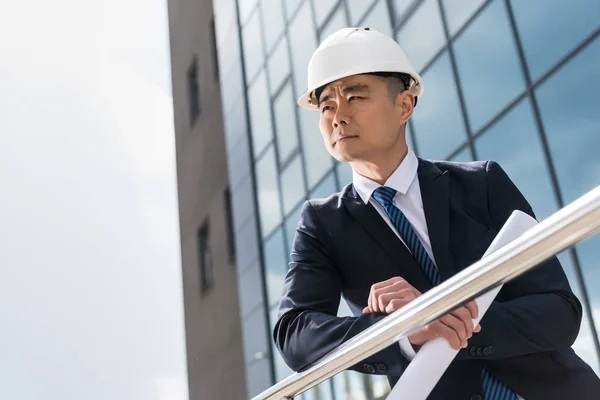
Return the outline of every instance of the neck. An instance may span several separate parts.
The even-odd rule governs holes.
[[[385,183],[403,161],[408,153],[408,148],[405,143],[400,150],[396,148],[388,153],[378,156],[376,160],[365,160],[350,162],[351,166],[357,173],[374,181],[383,186]]]

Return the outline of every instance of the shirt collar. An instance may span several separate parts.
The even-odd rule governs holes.
[[[404,194],[406,194],[417,174],[418,164],[418,160],[413,151],[409,149],[405,158],[385,183],[385,186],[392,188],[398,192]],[[382,185],[353,171],[353,185],[359,195],[365,204],[368,203],[374,191]]]

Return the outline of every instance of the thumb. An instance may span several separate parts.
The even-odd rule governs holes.
[[[369,307],[370,306],[368,306],[364,308],[362,312],[364,313],[368,313],[370,312]]]

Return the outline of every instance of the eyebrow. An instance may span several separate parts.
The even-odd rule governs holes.
[[[341,90],[341,94],[344,96],[350,93],[363,92],[369,92],[370,88],[366,84],[358,83],[356,84],[345,87],[344,86]],[[321,99],[319,99],[319,103],[322,103],[329,100],[334,96],[330,93],[331,94],[327,94]]]

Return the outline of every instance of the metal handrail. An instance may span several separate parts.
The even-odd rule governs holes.
[[[594,189],[552,215],[512,242],[420,296],[397,312],[390,315],[352,338],[316,362],[308,369],[301,373],[294,373],[257,396],[252,400],[276,400],[291,399],[309,389],[418,330],[443,315],[492,288],[511,280],[565,249],[595,234],[600,232],[600,185]]]

